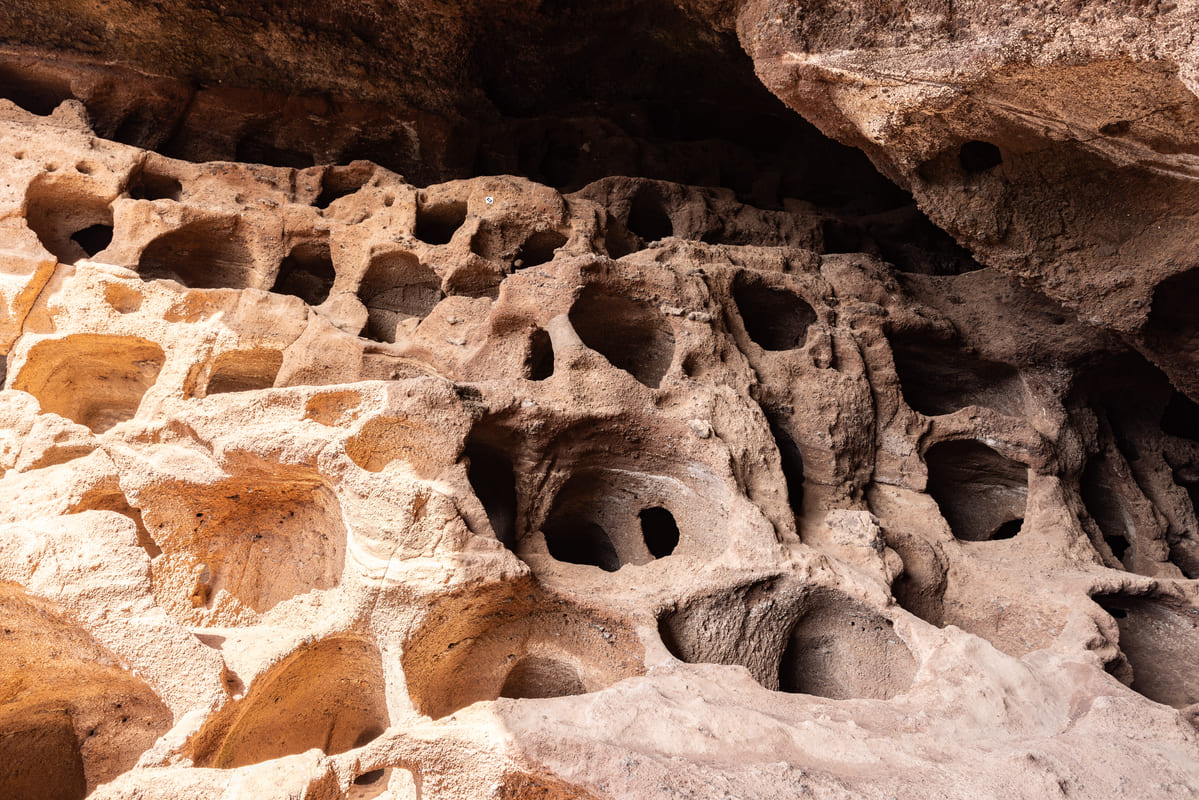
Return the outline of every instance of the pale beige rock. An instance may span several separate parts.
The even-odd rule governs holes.
[[[568,193],[512,175],[416,184],[369,162],[299,169],[230,162],[185,162],[95,136],[70,101],[47,116],[0,108],[2,288],[10,313],[0,323],[7,368],[0,403],[0,594],[7,627],[0,642],[0,792],[16,798],[347,798],[988,797],[1175,798],[1199,795],[1199,519],[1199,408],[1112,332],[1129,332],[1103,315],[1084,318],[1011,280],[1007,261],[990,268],[931,249],[848,251],[841,225],[912,231],[901,207],[864,222],[792,197],[773,210],[744,205],[733,191],[613,176]],[[897,128],[872,156],[909,141]]]

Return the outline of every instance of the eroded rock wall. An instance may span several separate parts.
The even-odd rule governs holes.
[[[940,41],[986,43],[998,23],[981,11],[961,26],[846,7],[746,5],[645,11],[664,31],[663,66],[683,51],[714,59],[736,31],[767,86],[831,133],[862,147],[956,242],[862,160],[756,95],[745,94],[746,125],[694,115],[705,84],[722,100],[747,82],[728,60],[726,79],[687,88],[678,104],[636,89],[631,117],[598,103],[585,116],[559,107],[570,81],[539,83],[523,100],[493,50],[475,48],[469,65],[499,69],[478,119],[464,103],[477,76],[429,65],[440,101],[414,95],[419,81],[345,102],[300,94],[277,74],[223,88],[196,86],[184,44],[167,60],[118,38],[142,58],[104,64],[78,53],[52,61],[26,44],[5,50],[0,108],[0,347],[7,355],[0,409],[0,687],[0,794],[18,798],[1121,797],[1199,796],[1199,405],[1188,375],[1189,272],[1124,260],[1150,217],[1110,225],[1101,204],[1120,201],[1141,216],[1150,198],[1181,221],[1153,252],[1162,266],[1187,237],[1187,177],[1096,143],[1064,144],[1127,179],[1099,195],[1045,169],[1060,162],[1029,138],[1026,152],[950,103],[870,140],[867,111],[895,112],[900,98],[861,105],[862,79],[832,81],[852,62],[874,75],[902,49],[901,83],[915,83]],[[494,23],[516,39],[587,27],[565,8],[496,12]],[[1042,82],[1007,84],[1045,106],[1004,120],[1082,113],[1049,66]],[[1146,305],[1145,326],[1088,282],[1103,265]],[[1051,199],[1076,225],[1077,252],[1030,221]],[[1163,12],[1139,15],[1160,53],[1173,52]],[[955,220],[995,217],[1015,208],[994,240]],[[1124,79],[1076,58],[1080,87]],[[991,87],[1015,68],[963,59]],[[1144,92],[1184,114],[1163,82]],[[514,60],[535,74],[553,59],[522,54]],[[377,144],[378,160],[352,158],[364,140]],[[316,69],[310,81],[361,80]],[[1104,231],[1120,240],[1103,263]]]

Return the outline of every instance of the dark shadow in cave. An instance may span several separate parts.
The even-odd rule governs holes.
[[[201,89],[171,92],[145,85],[154,113],[122,113],[121,121],[86,97],[98,133],[134,125],[138,140],[176,157],[243,161],[297,168],[368,158],[420,185],[480,175],[516,174],[571,192],[605,176],[628,176],[731,189],[743,203],[780,210],[788,198],[806,201],[835,220],[825,234],[830,251],[874,253],[907,271],[946,274],[978,268],[955,242],[922,216],[911,196],[880,174],[862,152],[830,140],[766,89],[733,31],[717,31],[666,0],[618,0],[600,5],[548,0],[533,10],[523,7],[464,11],[452,55],[429,63],[427,51],[411,46],[443,21],[439,14],[416,15],[399,26],[386,17],[356,26],[352,16],[331,23],[315,8],[247,12],[213,61],[203,41],[183,39],[171,59],[129,53],[119,40],[99,45],[95,56],[116,71],[129,66],[131,86],[152,72]],[[72,80],[46,78],[52,73],[36,61],[0,60],[0,94],[43,115],[72,95]],[[238,47],[269,28],[294,45],[290,70],[263,69],[260,57]],[[989,168],[996,155],[986,143],[967,143],[960,155],[966,167]],[[377,67],[369,82],[350,79],[336,65]],[[355,187],[323,185],[318,207]],[[552,252],[551,242],[539,242],[524,266]],[[295,33],[324,30],[317,46]],[[329,74],[293,67],[321,63]],[[659,222],[648,232],[659,239],[666,229]],[[363,131],[373,119],[387,131]],[[161,35],[185,30],[171,21]],[[202,148],[179,145],[203,140]]]

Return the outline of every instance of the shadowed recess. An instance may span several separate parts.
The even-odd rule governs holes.
[[[321,209],[327,209],[337,200],[355,193],[365,185],[371,178],[373,169],[361,169],[356,167],[332,167],[326,170],[322,176],[321,183],[321,191],[313,203],[314,207]]]
[[[595,566],[607,572],[616,572],[621,566],[621,562],[607,532],[598,524],[589,520],[571,517],[560,517],[551,520],[543,528],[547,548],[551,556],[560,561],[575,564]]]
[[[1025,400],[1024,384],[1017,370],[1010,366],[984,359],[962,346],[926,338],[896,336],[891,339],[892,352],[904,399],[915,410],[929,416],[948,414],[969,406],[980,406],[1013,416],[1023,416]]]
[[[469,440],[463,454],[468,462],[468,477],[472,488],[485,509],[491,527],[497,539],[509,550],[516,551],[516,519],[517,507],[516,478],[510,459],[500,449],[478,442]]]
[[[1166,406],[1161,422],[1162,429],[1165,433],[1193,441],[1199,442],[1199,405],[1180,392],[1174,392]]]
[[[763,408],[764,413],[779,452],[780,464],[788,491],[789,505],[797,521],[802,515],[804,488],[804,464],[801,450],[790,432],[790,427],[785,417],[776,411]]]
[[[1195,314],[1195,298],[1199,296],[1199,267],[1178,274],[1164,280],[1155,289],[1148,319],[1143,331],[1146,339],[1156,347],[1168,352],[1183,353],[1194,353],[1199,342],[1199,321]]]
[[[245,698],[237,702],[225,735],[201,734],[206,752],[197,761],[220,768],[235,768],[296,754],[315,748],[331,756],[363,745],[378,737],[391,724],[383,689],[385,683],[381,653],[373,643],[352,637],[333,637],[296,651],[251,683]]]
[[[327,299],[335,278],[335,273],[328,242],[303,242],[295,245],[280,266],[272,292],[299,297],[310,305],[319,305]]]
[[[584,344],[604,357],[614,366],[625,371],[650,388],[658,388],[673,359],[675,337],[669,321],[660,311],[648,302],[613,293],[594,285],[588,285],[582,292],[569,313],[570,322]]]
[[[176,281],[189,288],[200,289],[232,288],[241,289],[257,286],[257,277],[254,273],[254,260],[244,239],[237,229],[237,220],[204,220],[191,223],[155,238],[143,251],[139,260],[137,271],[144,280],[164,279]]]
[[[926,452],[925,459],[928,469],[928,492],[935,500],[955,537],[965,541],[986,541],[1013,537],[1020,531],[1028,495],[1026,466],[1003,456],[983,443],[972,440],[938,442]]]
[[[782,691],[815,695],[837,700],[859,698],[885,700],[910,689],[917,665],[907,647],[895,633],[891,621],[866,605],[838,593],[823,591],[818,593],[792,629],[780,663],[779,687]]]
[[[674,224],[667,210],[664,200],[653,186],[643,186],[637,192],[630,205],[625,227],[648,244],[672,236],[674,232]]]
[[[527,237],[518,250],[513,263],[514,268],[521,269],[541,265],[553,260],[556,250],[566,244],[568,238],[555,231],[543,231],[534,233]]]
[[[1114,557],[1121,565],[1125,565],[1125,556],[1130,546],[1130,536],[1134,535],[1135,528],[1118,489],[1119,483],[1108,456],[1102,454],[1091,459],[1080,479],[1080,494],[1087,512],[1095,522]]]
[[[519,660],[508,674],[500,691],[500,697],[519,699],[525,698],[532,699],[572,696],[585,693],[586,689],[575,667],[562,660],[534,655],[529,655]]]
[[[642,510],[639,514],[642,532],[645,544],[650,553],[655,559],[663,558],[672,554],[679,543],[680,534],[677,523],[670,511],[662,507],[652,507]]]
[[[759,277],[743,271],[734,280],[733,292],[737,310],[751,339],[763,349],[771,351],[781,351],[799,348],[804,345],[809,326],[817,320],[816,312],[808,302],[791,290],[765,285]]]
[[[554,368],[554,354],[551,340],[547,332],[543,329],[537,328],[530,337],[528,353],[525,362],[526,377],[530,380],[537,381],[545,380],[552,376]]]
[[[367,308],[368,316],[362,335],[376,341],[390,343],[396,342],[398,332],[410,329],[427,316],[444,296],[439,276],[430,268],[421,263],[415,255],[402,251],[389,251],[374,255],[358,289],[358,297]]]
[[[431,204],[418,197],[414,235],[423,242],[434,245],[443,245],[449,243],[455,233],[465,222],[467,211],[467,203],[460,201]]]
[[[514,595],[503,593],[482,597],[463,596],[448,602],[444,613],[426,617],[403,647],[403,669],[410,698],[419,712],[438,719],[470,704],[504,697],[518,700],[563,697],[599,690],[627,677],[644,673],[644,647],[626,623],[607,616],[597,616],[562,598],[542,604],[537,591],[523,588]]]
[[[132,173],[127,183],[126,190],[132,199],[145,200],[167,200],[180,201],[182,197],[182,184],[177,178],[161,172],[156,171],[150,166],[143,164]]]
[[[75,263],[81,259],[93,257],[108,247],[112,240],[113,218],[108,202],[94,193],[94,189],[79,176],[43,176],[34,180],[27,191],[25,212],[27,225],[32,229],[46,249],[62,263]]]
[[[157,344],[140,338],[89,334],[75,334],[56,340],[41,341],[29,350],[25,363],[14,380],[13,387],[28,392],[37,398],[43,412],[55,413],[86,426],[97,434],[135,416],[143,395],[154,384],[165,361],[165,354]]]
[[[547,519],[541,526],[550,554],[560,561],[596,566],[607,571],[615,571],[625,565],[646,565],[675,554],[680,548],[692,556],[718,553],[723,544],[719,523],[709,515],[718,514],[716,494],[701,496],[690,486],[672,475],[669,470],[664,473],[639,471],[651,465],[645,461],[619,466],[606,458],[601,467],[588,460],[574,464],[569,478],[556,492]]]
[[[973,140],[965,143],[959,149],[958,158],[962,168],[968,173],[975,173],[987,171],[1003,163],[1003,157],[999,148],[991,143],[978,140]]]
[[[1194,667],[1199,661],[1199,610],[1174,600],[1128,595],[1097,595],[1093,599],[1115,619],[1119,632],[1119,648],[1131,672],[1131,688],[1154,701],[1179,708],[1199,702],[1199,672]],[[1121,677],[1121,663],[1108,665],[1119,677],[1128,678],[1127,672]]]

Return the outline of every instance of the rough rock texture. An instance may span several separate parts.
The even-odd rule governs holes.
[[[18,800],[304,798],[1199,798],[1199,423],[1193,247],[1196,133],[1191,4],[754,3],[479,4],[386,4],[8,3],[0,67],[0,565],[0,796]],[[824,138],[762,89],[751,70],[784,102],[874,161]]]

